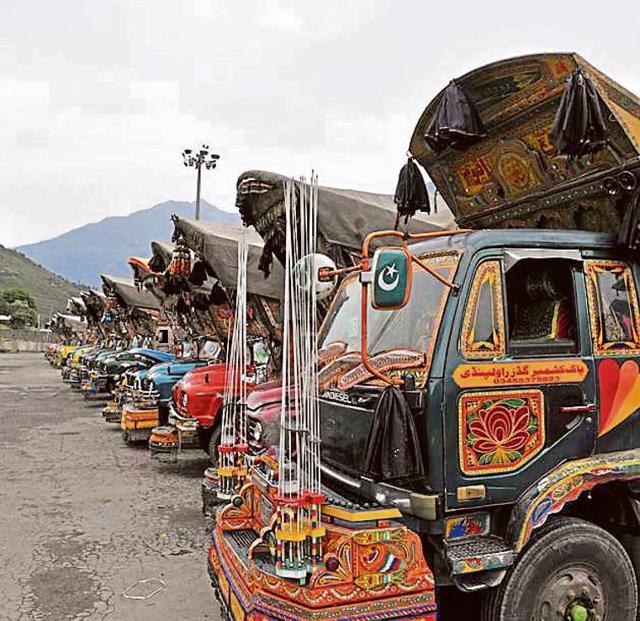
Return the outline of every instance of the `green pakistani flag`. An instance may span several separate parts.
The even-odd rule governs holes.
[[[375,252],[373,260],[373,307],[381,309],[391,309],[400,307],[404,305],[409,283],[409,259],[407,253],[398,248],[383,248]]]

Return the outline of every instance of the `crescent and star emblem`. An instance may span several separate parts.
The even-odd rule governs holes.
[[[393,263],[384,267],[380,272],[377,283],[378,287],[384,291],[391,291],[395,289],[399,283],[400,275],[395,263]]]

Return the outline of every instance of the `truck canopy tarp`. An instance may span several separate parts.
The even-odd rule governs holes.
[[[160,306],[157,300],[151,293],[137,288],[133,281],[118,277],[102,274],[101,278],[104,284],[106,294],[110,289],[119,298],[122,303],[131,308],[138,308],[155,310],[159,310]]]
[[[189,248],[199,254],[209,265],[217,278],[224,287],[235,289],[237,282],[237,250],[239,238],[243,231],[243,227],[224,224],[175,218],[176,233],[183,235]],[[284,269],[280,266],[275,267],[267,279],[257,268],[264,244],[253,228],[247,228],[246,232],[248,244],[247,275],[247,293],[273,299],[281,299],[284,291]]]
[[[151,247],[152,255],[148,263],[150,268],[155,272],[163,272],[170,264],[175,246],[172,242],[162,241],[151,241]]]
[[[73,331],[78,332],[86,330],[87,326],[86,322],[81,316],[57,313],[52,316],[53,321],[57,324],[65,327]]]
[[[67,311],[75,315],[82,315],[86,311],[86,307],[83,297],[75,296],[68,299],[67,306]]]
[[[374,231],[394,229],[397,211],[393,195],[318,186],[318,219],[319,249],[324,245],[335,245],[358,252],[366,235]],[[238,179],[236,204],[245,223],[255,226],[265,240],[277,217],[284,218],[283,185],[288,178],[280,174],[258,170],[243,172]],[[410,220],[407,226],[401,225],[402,229],[415,233],[445,230],[456,228],[452,213],[441,198],[437,203],[437,212],[430,215],[419,213]]]

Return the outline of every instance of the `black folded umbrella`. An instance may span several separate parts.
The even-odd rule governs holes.
[[[438,154],[449,146],[456,149],[464,149],[486,136],[487,132],[475,106],[461,87],[452,81],[446,89],[438,104],[435,114],[425,134],[425,138],[430,147]]]
[[[406,484],[424,479],[424,465],[417,431],[412,413],[402,392],[394,386],[388,386],[381,395],[374,413],[373,423],[369,434],[365,459],[365,468],[373,479]]]
[[[190,312],[190,308],[186,301],[184,299],[182,295],[178,298],[178,300],[176,306],[176,308],[177,312],[184,315],[188,315]]]
[[[406,221],[418,211],[425,212],[430,214],[431,210],[427,189],[422,174],[416,163],[410,158],[401,170],[398,181],[395,193],[394,200],[397,206],[398,218],[396,221],[396,229],[400,216],[404,216]]]
[[[209,299],[211,304],[217,306],[224,304],[228,302],[228,298],[226,292],[219,283],[215,283],[209,295]]]
[[[605,125],[599,96],[593,82],[583,73],[581,69],[577,69],[569,78],[558,108],[550,134],[550,138],[561,154],[577,157],[600,150],[606,143],[607,129]]]
[[[271,272],[274,255],[279,247],[284,249],[286,236],[282,226],[279,225],[282,223],[274,223],[274,228],[269,232],[264,235],[265,241],[258,265],[258,269],[263,273],[264,278],[268,278]]]
[[[159,254],[151,257],[148,263],[149,268],[154,272],[162,272],[169,266],[165,262],[163,258]]]
[[[201,286],[206,281],[207,277],[207,271],[203,261],[196,260],[193,266],[190,274],[188,278],[189,283],[195,286]]]

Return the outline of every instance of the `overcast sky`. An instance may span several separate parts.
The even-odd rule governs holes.
[[[147,207],[167,199],[194,200],[195,174],[181,165],[181,149],[206,141],[222,156],[217,170],[204,174],[203,197],[224,209],[233,209],[236,177],[245,169],[260,168],[298,176],[315,168],[323,185],[392,193],[413,128],[426,103],[451,79],[481,65],[510,56],[543,51],[575,51],[633,91],[640,93],[640,24],[636,2],[540,1],[536,2],[357,0],[22,0],[3,1],[0,17],[0,244],[11,246],[51,237],[85,223]]]

